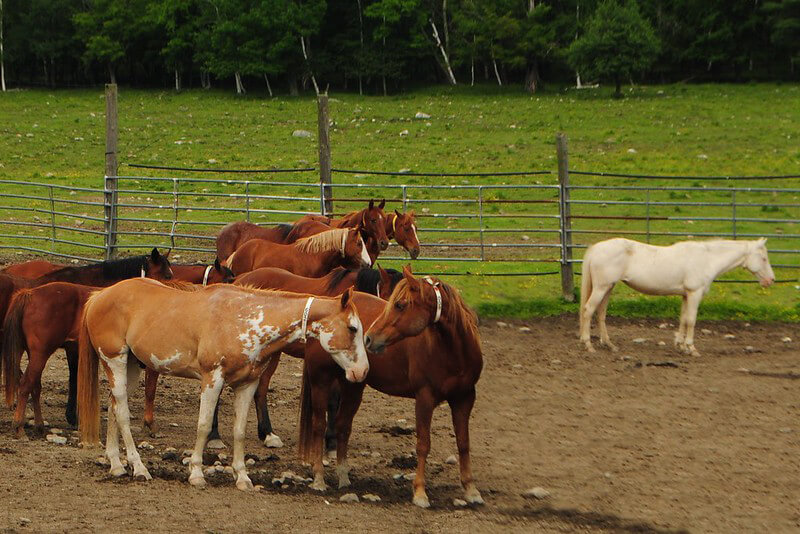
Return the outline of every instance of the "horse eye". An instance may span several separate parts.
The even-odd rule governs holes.
[[[357,333],[358,330],[357,327],[350,325],[348,328],[351,333]]]
[[[405,308],[405,304],[399,301],[395,303],[395,308],[401,311]]]

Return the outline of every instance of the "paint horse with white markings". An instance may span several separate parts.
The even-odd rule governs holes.
[[[121,476],[126,472],[119,458],[118,431],[122,435],[134,477],[148,480],[152,477],[142,462],[131,434],[127,385],[138,386],[139,362],[158,373],[198,379],[202,385],[197,437],[190,463],[189,483],[200,488],[205,485],[202,467],[202,458],[218,397],[225,385],[233,387],[235,412],[233,466],[238,490],[252,490],[253,486],[245,468],[244,441],[248,409],[260,377],[270,358],[292,343],[314,338],[343,370],[347,381],[363,381],[369,369],[361,323],[349,290],[338,297],[321,297],[224,285],[209,286],[203,290],[191,285],[182,290],[149,280],[140,279],[122,282],[91,296],[86,304],[80,333],[78,390],[80,431],[83,443],[99,444],[98,367],[102,363],[111,391],[108,413],[106,449],[112,475]]]
[[[614,351],[618,349],[610,341],[606,327],[606,314],[609,298],[614,285],[620,281],[640,292],[652,295],[682,295],[680,325],[673,342],[683,352],[700,356],[694,344],[694,330],[699,304],[717,277],[737,267],[743,267],[758,277],[762,287],[769,287],[774,281],[774,274],[768,258],[765,238],[748,241],[716,240],[679,242],[669,246],[656,246],[622,238],[614,238],[591,245],[584,256],[581,292],[580,325],[580,338],[589,352],[594,352],[590,338],[590,327],[593,314],[597,311],[601,343]]]

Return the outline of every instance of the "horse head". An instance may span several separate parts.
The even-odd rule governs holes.
[[[415,222],[415,213],[412,211],[404,214],[395,210],[393,215],[392,226],[396,242],[408,251],[412,260],[416,259],[420,253],[420,245],[417,234]]]
[[[232,270],[226,266],[222,265],[217,257],[212,267],[208,272],[206,284],[223,283],[232,283],[235,277],[235,276]]]
[[[362,267],[371,267],[372,261],[368,252],[366,244],[361,234],[362,226],[360,223],[356,228],[350,228],[345,236],[341,252],[346,264],[355,268]]]
[[[416,279],[411,272],[410,265],[403,268],[403,279],[396,286],[382,313],[371,326],[366,334],[365,343],[368,350],[379,353],[387,346],[403,338],[415,336],[421,333],[427,327],[439,321],[442,314],[442,294],[441,283],[429,278],[422,280]]]
[[[757,276],[762,287],[769,287],[774,282],[775,278],[774,273],[768,258],[768,254],[766,246],[766,238],[761,238],[749,243],[743,266],[752,273]]]
[[[385,226],[386,216],[383,210],[385,203],[385,199],[376,206],[373,200],[370,200],[368,207],[362,211],[359,223],[362,228],[363,236],[375,238],[379,245],[381,250],[386,250],[389,244]]]
[[[345,372],[346,379],[351,382],[361,382],[366,378],[369,368],[369,362],[364,344],[363,328],[353,300],[353,289],[351,287],[340,296],[340,310],[318,321],[319,340],[322,347]]]
[[[170,280],[173,278],[173,274],[170,263],[168,258],[170,251],[162,255],[157,248],[153,248],[150,254],[146,258],[146,272],[149,277],[157,279]]]

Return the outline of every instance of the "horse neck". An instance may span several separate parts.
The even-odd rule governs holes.
[[[482,368],[482,354],[479,338],[474,334],[463,324],[458,321],[452,322],[447,319],[447,315],[443,314],[441,320],[429,328],[440,338],[441,346],[447,349],[438,354],[445,354],[449,352],[455,356],[459,374],[470,372],[479,374]]]
[[[307,256],[311,258],[316,258],[320,263],[321,267],[319,272],[328,273],[337,267],[343,266],[345,259],[339,250],[332,250],[332,251],[313,253],[306,253]]]
[[[747,242],[731,242],[728,241],[711,244],[712,250],[707,264],[713,275],[712,279],[743,265],[748,252],[748,246]]]
[[[330,227],[336,228],[355,227],[361,219],[364,210],[349,213],[345,215],[338,219],[332,219]]]
[[[387,239],[392,239],[395,237],[395,233],[394,229],[396,225],[396,221],[400,218],[394,213],[390,213],[392,214],[385,218],[385,232],[387,236]]]

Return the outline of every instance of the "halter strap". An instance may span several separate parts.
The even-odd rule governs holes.
[[[345,230],[342,235],[341,250],[340,249],[341,255],[344,259],[346,257],[345,250],[346,243],[347,237],[349,230]]]
[[[202,284],[204,287],[207,286],[210,273],[214,265],[210,265],[206,267],[203,278]]]
[[[396,236],[396,222],[398,218],[398,216],[395,212],[393,215],[392,226],[392,230],[394,235]]]
[[[302,341],[306,343],[307,337],[307,324],[311,306],[314,299],[313,295],[307,299],[304,309],[302,318],[301,329]]]
[[[140,276],[141,278],[145,278],[146,277],[146,273],[144,265],[143,264],[140,268]]]
[[[441,293],[439,288],[440,282],[434,282],[429,276],[425,276],[423,279],[432,286],[436,296],[437,307],[434,319],[434,324],[440,320],[442,309],[442,298]]]
[[[376,285],[376,296],[380,297],[380,283],[379,281]]]

